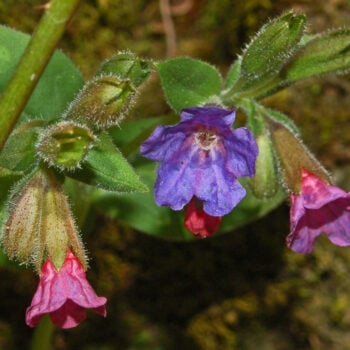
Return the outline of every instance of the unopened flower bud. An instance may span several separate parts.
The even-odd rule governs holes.
[[[99,72],[105,74],[113,74],[123,79],[130,79],[136,88],[141,85],[149,76],[153,68],[153,63],[152,61],[140,58],[133,53],[129,51],[123,51],[118,53],[114,56],[107,60],[101,67]]]
[[[288,189],[295,193],[299,193],[301,189],[301,185],[302,169],[306,169],[328,184],[332,183],[330,177],[326,171],[322,166],[310,152],[298,137],[292,133],[293,132],[280,123],[270,120],[269,123],[273,144],[280,162],[283,178]]]
[[[48,255],[58,270],[61,267],[65,259],[68,247],[71,247],[75,254],[85,268],[86,266],[86,260],[83,247],[78,234],[66,196],[63,191],[61,185],[57,180],[53,174],[45,170],[38,170],[21,189],[18,194],[14,192],[14,194],[11,199],[12,206],[6,223],[4,228],[3,241],[3,245],[8,256],[12,259],[16,258],[19,262],[27,264],[34,263],[39,274],[40,273],[41,265]]]
[[[86,127],[70,121],[64,121],[49,127],[41,135],[36,146],[39,156],[47,163],[51,166],[57,167],[58,169],[65,170],[65,169],[72,170],[80,166],[80,164],[84,159],[88,152],[94,144],[95,138],[94,134]]]
[[[88,82],[70,106],[66,114],[65,118],[76,120],[91,127],[104,129],[119,124],[134,101],[136,93],[135,87],[129,79],[122,79],[113,75],[102,75]]]
[[[256,169],[255,176],[251,180],[251,188],[254,195],[258,198],[264,199],[270,198],[275,195],[279,187],[278,174],[276,162],[270,138],[265,129],[265,132],[261,133],[256,139],[258,146],[259,152],[256,163]]]

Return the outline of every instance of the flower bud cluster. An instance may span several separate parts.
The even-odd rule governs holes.
[[[36,326],[43,314],[49,314],[53,323],[63,328],[69,328],[78,325],[85,317],[85,309],[90,308],[102,315],[106,315],[106,298],[97,296],[88,282],[85,273],[87,266],[85,251],[72,214],[67,197],[63,190],[61,182],[66,174],[71,175],[80,171],[91,177],[91,167],[95,172],[95,177],[108,178],[105,182],[113,182],[106,176],[105,169],[117,169],[121,174],[114,185],[121,188],[122,175],[132,174],[137,181],[129,185],[144,187],[132,170],[131,166],[123,159],[104,131],[111,126],[118,125],[134,102],[137,89],[150,73],[152,65],[149,61],[141,60],[131,53],[123,52],[103,64],[98,75],[85,85],[63,115],[53,120],[39,124],[39,133],[34,128],[36,124],[28,124],[30,128],[26,139],[30,138],[30,153],[32,161],[30,173],[23,177],[14,187],[10,196],[10,204],[6,209],[3,227],[2,244],[10,259],[14,259],[22,264],[33,265],[40,277],[38,288],[33,298],[31,305],[27,310],[26,321],[29,326]],[[5,155],[11,159],[13,151],[8,150]],[[96,153],[109,153],[104,157],[96,157]],[[21,142],[19,132],[13,143]],[[98,152],[90,153],[95,145]],[[17,163],[27,163],[20,158]],[[102,164],[107,159],[109,164]]]

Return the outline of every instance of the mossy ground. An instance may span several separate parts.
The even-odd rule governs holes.
[[[132,230],[108,219],[99,211],[87,241],[91,262],[88,276],[98,293],[108,297],[108,318],[104,319],[90,313],[87,320],[75,329],[67,331],[56,330],[53,339],[53,350],[84,349],[174,350],[287,349],[350,350],[350,251],[346,248],[333,247],[326,239],[320,239],[312,255],[301,256],[288,251],[283,242],[288,231],[288,205],[283,205],[268,216],[237,231],[207,240],[188,243],[173,243],[159,240]],[[266,20],[290,8],[308,13],[311,32],[350,24],[350,4],[347,0],[247,1],[214,0],[208,1],[192,0],[192,7],[175,16],[177,39],[177,54],[200,57],[216,65],[224,72],[243,44]],[[103,60],[119,50],[129,49],[139,54],[156,59],[165,57],[166,48],[158,1],[95,0],[84,2],[70,24],[60,46],[82,70],[86,78],[90,78]],[[350,183],[345,171],[350,159],[349,75],[340,77],[330,76],[305,81],[268,99],[266,103],[291,115],[301,129],[305,142],[346,187],[350,191]],[[24,324],[24,313],[38,282],[32,271],[10,265],[0,269],[1,282],[0,297],[0,349],[27,349],[33,331]],[[0,22],[30,33],[40,15],[41,1],[7,1],[0,3]],[[161,98],[157,81],[146,84],[145,97],[139,101],[133,112],[136,116],[161,114],[169,111]],[[178,7],[188,1],[173,1]]]

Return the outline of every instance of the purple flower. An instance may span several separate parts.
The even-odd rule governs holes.
[[[346,246],[350,245],[350,194],[335,186],[329,185],[316,176],[304,169],[303,168],[302,173],[301,190],[300,194],[291,194],[290,225],[290,233],[287,238],[287,246],[296,252],[305,254],[311,252],[313,248],[315,240],[321,233],[325,233],[333,244],[340,246]]]
[[[229,213],[241,200],[247,193],[237,180],[237,177],[246,176],[253,176],[255,172],[255,163],[258,152],[257,145],[251,132],[245,128],[232,129],[231,126],[235,118],[235,111],[209,106],[211,107],[196,107],[184,109],[181,113],[181,120],[179,124],[172,126],[158,126],[153,133],[141,146],[141,152],[145,157],[161,163],[158,169],[158,175],[155,186],[155,195],[156,203],[161,206],[168,206],[175,210],[180,210],[194,197],[203,202],[203,211],[212,216],[222,216]]]
[[[86,309],[92,309],[102,316],[106,316],[106,312],[105,305],[107,301],[105,297],[98,297],[87,280],[82,264],[79,261],[69,249],[67,256],[60,270],[58,272],[49,257],[42,267],[42,271],[39,284],[32,301],[31,306],[27,308],[26,317],[26,322],[28,326],[33,327],[37,325],[44,314],[49,314],[53,323],[62,328],[71,328],[76,326],[86,318]]]

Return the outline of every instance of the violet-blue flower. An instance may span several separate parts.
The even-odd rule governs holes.
[[[246,128],[231,129],[231,126],[235,119],[235,111],[212,106],[205,107],[193,107],[182,110],[180,122],[176,125],[158,126],[153,133],[141,146],[141,153],[149,159],[160,162],[155,188],[155,195],[156,203],[161,206],[168,206],[175,210],[180,210],[195,197],[203,202],[203,211],[212,216],[222,216],[228,214],[242,199],[247,193],[236,178],[255,175],[255,164],[258,151],[257,145],[251,132]]]

